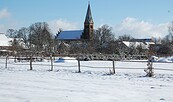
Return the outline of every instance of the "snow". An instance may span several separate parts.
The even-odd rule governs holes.
[[[131,47],[134,46],[132,47],[142,46],[143,49],[148,49],[149,47],[149,45],[154,44],[156,43],[149,41],[141,41],[143,42],[139,41],[123,41],[123,42],[127,47]]]
[[[37,62],[33,62],[33,70],[29,72],[29,62],[20,62],[14,63],[13,60],[8,60],[8,69],[5,68],[5,59],[0,59],[0,101],[3,102],[173,102],[173,96],[172,98],[173,90],[173,72],[165,70],[154,70],[155,74],[154,77],[145,77],[146,73],[143,71],[147,66],[146,62],[125,62],[117,61],[115,62],[116,70],[116,75],[108,75],[112,69],[112,61],[81,61],[81,73],[78,73],[78,66],[77,62],[70,60],[63,63],[54,63],[54,71],[48,71],[51,67],[49,66],[51,61]],[[171,63],[154,63],[154,68],[163,68],[168,69],[172,68],[173,64]],[[131,69],[133,68],[140,68],[138,69]],[[128,67],[130,69],[124,69]]]
[[[162,57],[157,60],[159,62],[173,62],[173,56],[169,56],[171,57]]]
[[[149,58],[155,62],[165,62],[172,63],[173,61],[173,56],[161,57],[160,58],[156,56],[151,56],[151,58]]]
[[[77,62],[76,58],[68,57],[61,57],[59,58],[54,61],[55,63],[59,63],[72,62]]]
[[[1,34],[0,32],[0,46],[10,46],[10,43],[11,39],[6,37],[5,34]]]

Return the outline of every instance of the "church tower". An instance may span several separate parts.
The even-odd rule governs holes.
[[[82,39],[89,40],[89,41],[93,39],[94,26],[94,22],[93,21],[91,11],[90,4],[89,2],[87,12],[84,24],[84,31],[82,35]]]

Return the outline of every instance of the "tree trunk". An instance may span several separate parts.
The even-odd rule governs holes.
[[[51,65],[51,70],[49,71],[53,71],[53,63],[52,54],[50,55]]]

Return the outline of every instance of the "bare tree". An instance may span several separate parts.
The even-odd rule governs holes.
[[[162,43],[165,44],[173,44],[173,20],[168,27],[168,32],[169,34],[165,36],[162,40]]]
[[[34,48],[38,51],[49,51],[49,53],[51,48],[49,47],[52,47],[53,39],[52,34],[51,36],[50,30],[47,23],[45,22],[37,22],[39,23],[32,24],[29,28],[29,39],[28,39],[30,43],[30,45],[34,45]]]
[[[13,56],[15,56],[15,59],[17,55],[18,56],[21,52],[25,51],[23,49],[23,45],[22,47],[20,40],[16,39],[18,38],[13,38],[13,40],[11,44],[12,45],[12,49],[11,49],[13,52]],[[15,60],[16,63],[16,59]]]
[[[94,38],[94,43],[97,50],[98,51],[102,53],[104,48],[106,48],[109,42],[114,40],[113,31],[112,33],[112,28],[107,25],[104,25],[100,27],[95,31]]]
[[[8,29],[6,33],[6,36],[11,38],[15,38],[17,34],[18,31],[14,29]]]
[[[120,41],[129,41],[133,39],[134,38],[129,35],[125,34],[126,35],[119,36],[118,39]]]
[[[160,47],[157,52],[158,55],[167,55],[165,56],[170,55],[171,55],[173,51],[171,48],[171,46],[165,45],[164,45]]]
[[[168,25],[168,30],[171,42],[172,40],[173,42],[173,20],[169,26]]]
[[[22,28],[18,30],[18,32],[16,36],[18,37],[16,38],[22,38],[24,43],[27,44],[29,32],[29,29],[24,27],[22,27]]]
[[[165,36],[162,40],[162,45],[157,52],[159,54],[172,54],[173,52],[172,48],[173,50],[173,20],[168,27],[168,30],[169,34]]]

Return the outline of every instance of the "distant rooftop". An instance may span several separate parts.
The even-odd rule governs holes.
[[[11,39],[6,37],[4,33],[0,33],[0,46],[10,46],[10,43]]]
[[[132,42],[153,42],[153,40],[149,38],[145,38],[147,39],[135,39],[129,40]]]
[[[59,36],[58,34],[58,39],[63,40],[77,40],[81,39],[81,38],[83,31],[84,30],[70,30],[68,31],[64,31],[60,32]]]

